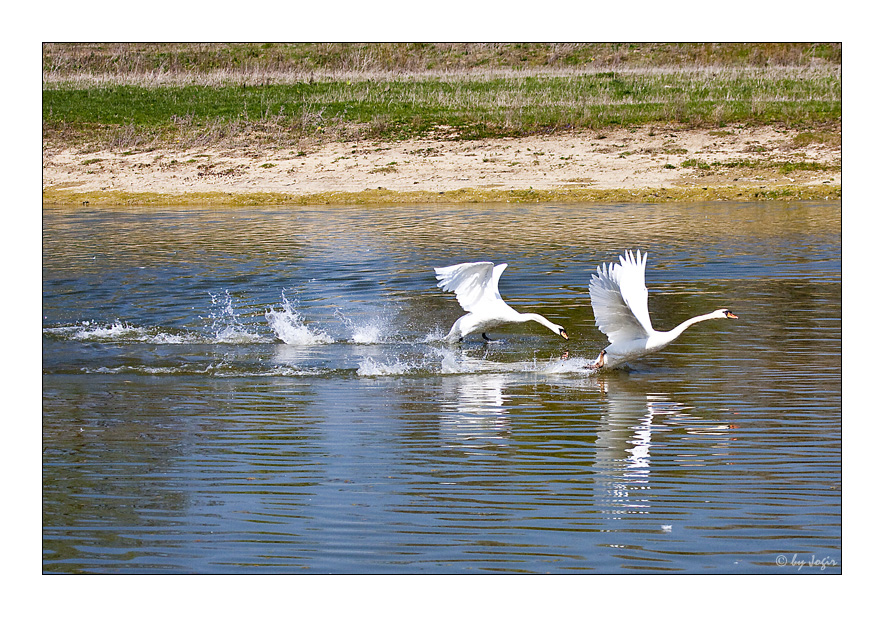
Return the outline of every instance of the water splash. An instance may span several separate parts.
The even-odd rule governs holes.
[[[370,357],[366,357],[360,361],[357,372],[358,375],[366,377],[401,375],[413,372],[418,368],[416,365],[396,359],[388,362],[380,361]]]
[[[445,347],[432,347],[422,350],[423,346],[418,346],[418,350],[413,349],[401,355],[397,355],[381,360],[377,357],[367,356],[360,361],[357,374],[363,376],[398,375],[414,375],[418,374],[437,375],[470,375],[488,373],[520,373],[534,371],[521,363],[494,362],[485,358],[474,358],[460,350],[455,350]]]
[[[448,331],[443,332],[440,328],[435,328],[435,329],[425,334],[423,338],[419,342],[428,344],[441,342],[445,341],[445,338],[448,333]]]
[[[305,324],[303,318],[295,309],[283,292],[282,297],[282,308],[278,311],[272,307],[267,309],[265,316],[268,324],[278,339],[287,344],[308,346],[306,345],[328,344],[333,343],[333,339],[325,331],[315,331]]]
[[[181,344],[198,342],[200,338],[191,334],[175,334],[160,332],[153,336],[149,340],[150,343],[165,344]]]
[[[590,366],[594,359],[579,357],[570,357],[568,358],[552,360],[537,367],[538,373],[551,374],[570,374],[574,373],[583,374],[593,374],[597,373],[597,369],[591,369]]]
[[[247,326],[241,323],[238,315],[233,306],[233,299],[227,289],[222,296],[209,293],[212,300],[213,309],[209,316],[212,321],[211,329],[214,333],[214,342],[219,343],[248,343],[266,341],[260,335],[250,332]]]
[[[44,327],[43,333],[53,338],[90,342],[113,343],[140,343],[175,344],[198,343],[203,339],[194,334],[165,332],[159,329],[134,326],[118,319],[110,323],[101,323],[94,321],[84,321],[70,325],[50,327]]]
[[[350,342],[360,344],[374,344],[383,342],[385,339],[385,333],[388,329],[389,319],[383,314],[376,314],[366,319],[359,322],[344,315],[340,309],[336,309],[335,315],[345,326],[350,332]]]
[[[144,329],[126,324],[119,320],[117,320],[110,324],[101,324],[91,321],[86,321],[82,322],[77,326],[71,327],[69,334],[70,338],[78,340],[89,341],[105,341],[120,340],[141,341],[147,339],[149,335]]]
[[[300,368],[283,366],[265,367],[250,367],[246,368],[229,364],[222,361],[204,364],[194,363],[172,366],[128,365],[88,367],[79,367],[79,373],[86,374],[101,374],[120,375],[124,374],[141,375],[159,375],[182,376],[199,375],[223,378],[244,377],[286,377],[323,376],[332,372],[328,369],[320,367],[312,367]]]
[[[446,374],[472,373],[475,368],[470,365],[476,365],[469,358],[465,356],[459,351],[444,347],[445,348],[433,348],[433,355],[439,360],[439,373]]]
[[[476,361],[463,356],[459,351],[434,347],[419,353],[408,361],[399,356],[383,360],[373,357],[365,357],[360,361],[357,373],[362,376],[376,376],[401,375],[423,373],[438,375],[473,373],[482,365],[482,361]]]

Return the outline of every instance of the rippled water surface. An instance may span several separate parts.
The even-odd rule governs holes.
[[[493,205],[275,208],[53,209],[43,211],[43,567],[46,572],[204,573],[739,572],[797,573],[797,560],[817,564],[801,573],[841,573],[841,206],[837,204],[715,204],[679,205]],[[666,330],[692,316],[727,306],[741,318],[697,324],[667,349],[620,370],[596,375],[585,368],[607,341],[595,327],[587,287],[592,271],[630,247],[648,250],[649,310],[655,327]],[[567,342],[534,323],[502,328],[488,344],[473,336],[453,348],[440,340],[462,312],[454,296],[437,289],[432,267],[479,260],[509,263],[500,283],[501,296],[518,310],[539,312],[569,330]]]

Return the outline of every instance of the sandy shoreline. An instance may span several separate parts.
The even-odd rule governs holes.
[[[672,130],[646,127],[519,138],[470,141],[414,140],[399,142],[336,142],[310,148],[258,149],[237,152],[215,148],[187,150],[157,149],[130,152],[80,151],[44,145],[43,170],[44,204],[61,203],[174,200],[222,203],[265,196],[265,201],[296,200],[303,203],[328,201],[336,195],[343,201],[425,201],[431,196],[455,197],[459,194],[477,200],[495,199],[518,191],[521,198],[542,201],[585,196],[589,199],[622,199],[626,193],[647,199],[744,199],[781,197],[785,199],[841,198],[841,145],[809,143],[796,139],[799,131],[760,127],[729,127],[718,130]],[[780,164],[798,162],[838,168],[834,169],[782,172]],[[703,164],[684,167],[683,163],[694,159]],[[709,166],[717,162],[733,166]]]

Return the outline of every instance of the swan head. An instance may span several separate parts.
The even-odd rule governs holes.
[[[527,313],[519,314],[517,313],[514,321],[524,322],[531,320],[535,321],[567,340],[569,339],[565,328],[557,324],[553,323],[546,318],[536,313]]]
[[[721,309],[713,313],[718,314],[715,316],[721,318],[734,319],[738,319],[738,316],[733,313],[727,309]]]

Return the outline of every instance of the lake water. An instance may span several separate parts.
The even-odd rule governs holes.
[[[842,540],[841,204],[656,204],[472,205],[105,209],[43,207],[43,568],[45,572],[152,573],[840,573]],[[669,329],[689,317],[727,306],[741,318],[695,325],[665,351],[598,376],[584,368],[608,342],[595,327],[586,285],[597,266],[629,249],[648,250],[649,311],[657,329]],[[438,290],[432,267],[480,260],[510,263],[500,282],[501,295],[517,310],[538,312],[569,330],[568,342],[535,323],[502,328],[488,345],[475,336],[452,348],[440,340],[462,312],[453,294]]]

